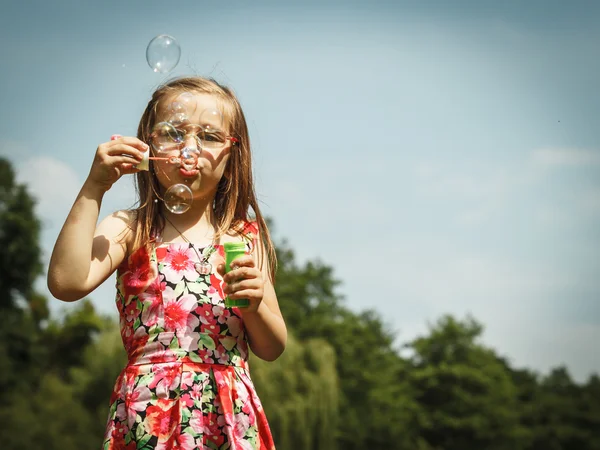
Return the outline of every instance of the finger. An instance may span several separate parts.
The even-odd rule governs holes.
[[[131,174],[136,173],[141,171],[137,168],[135,164],[125,163],[121,165],[121,174]]]
[[[230,283],[236,280],[245,279],[255,279],[261,277],[261,274],[259,270],[253,267],[240,267],[242,268],[235,269],[231,271],[224,276],[224,281]]]
[[[253,257],[250,255],[245,255],[235,259],[230,265],[232,269],[234,269],[240,267],[254,267],[255,265]]]
[[[225,264],[223,263],[221,263],[217,265],[217,271],[221,277],[224,277],[225,275]]]
[[[144,153],[150,147],[146,143],[135,137],[126,136],[124,137],[120,135],[112,135],[111,138],[111,142],[124,144],[129,145],[138,149]]]
[[[108,165],[121,165],[125,164],[136,165],[142,160],[130,156],[120,155],[116,156],[109,156],[104,162]]]
[[[259,291],[252,289],[246,289],[248,290],[237,291],[233,293],[228,294],[228,297],[233,300],[242,299],[247,299],[251,301],[260,300],[263,296],[261,291]]]
[[[243,280],[225,284],[224,288],[224,292],[230,293],[234,293],[243,290],[257,290],[261,289],[262,285],[254,279],[248,280]]]
[[[129,145],[123,144],[117,144],[107,148],[106,153],[109,155],[129,155],[137,159],[142,160],[144,152],[139,150],[136,148]]]

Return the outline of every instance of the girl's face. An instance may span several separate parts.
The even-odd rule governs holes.
[[[228,120],[224,117],[215,96],[203,93],[185,92],[168,97],[159,107],[156,121],[151,138],[152,157],[164,159],[154,160],[155,172],[163,191],[175,184],[182,183],[190,188],[195,198],[204,198],[215,195],[217,186],[225,171],[234,139],[229,136]]]

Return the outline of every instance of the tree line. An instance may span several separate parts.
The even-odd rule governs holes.
[[[394,334],[376,311],[355,312],[345,306],[333,268],[319,261],[297,262],[292,247],[283,239],[277,245],[279,264],[276,281],[277,295],[291,335],[285,352],[277,361],[268,363],[252,357],[250,371],[268,416],[278,450],[355,450],[372,449],[431,450],[600,450],[600,378],[595,374],[582,384],[574,381],[566,367],[557,367],[544,376],[529,369],[512,367],[507,360],[480,342],[484,327],[473,317],[444,316],[430,326],[427,334],[403,344],[402,356]],[[126,360],[116,319],[98,313],[89,299],[81,300],[75,308],[61,314],[52,314],[48,306],[49,299],[35,291],[34,283],[42,274],[39,219],[35,213],[35,202],[25,186],[17,183],[10,162],[0,158],[0,318],[0,441],[6,450],[74,450],[97,449],[101,445],[111,389]]]

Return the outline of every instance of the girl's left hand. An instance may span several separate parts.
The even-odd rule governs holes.
[[[239,308],[242,313],[251,312],[256,312],[263,299],[264,291],[264,280],[261,272],[255,265],[255,261],[251,255],[245,255],[234,260],[231,264],[231,269],[229,273],[225,273],[225,263],[218,264],[217,270],[223,278],[224,283],[223,288],[223,293],[232,299],[248,299],[250,303],[248,307]]]

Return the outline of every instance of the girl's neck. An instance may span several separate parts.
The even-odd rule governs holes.
[[[170,222],[183,232],[189,231],[195,233],[199,232],[203,234],[214,233],[217,224],[213,208],[213,199],[207,198],[195,198],[189,210],[182,214],[176,214],[172,213],[163,207],[163,215],[168,219],[167,224]]]

